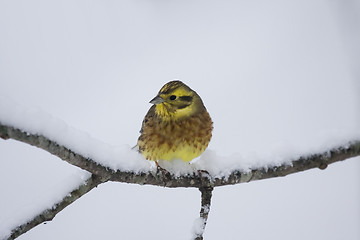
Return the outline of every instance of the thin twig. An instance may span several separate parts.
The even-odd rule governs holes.
[[[199,189],[201,193],[201,204],[200,217],[196,223],[195,222],[196,225],[194,229],[195,233],[195,240],[203,240],[203,235],[206,226],[209,213],[210,212],[211,202],[213,187],[201,187],[203,188],[199,188]]]
[[[25,233],[40,224],[47,221],[51,221],[58,213],[81,197],[100,184],[106,181],[106,180],[98,176],[93,175],[88,179],[86,180],[84,184],[81,185],[74,190],[69,194],[63,198],[60,202],[56,204],[51,208],[45,210],[35,217],[29,221],[17,227],[11,231],[11,235],[6,240],[12,240]]]

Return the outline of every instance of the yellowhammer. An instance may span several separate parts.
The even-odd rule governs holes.
[[[156,97],[149,102],[154,104],[149,110],[142,123],[141,133],[137,145],[140,151],[146,159],[155,161],[162,160],[170,160],[179,159],[188,162],[197,157],[206,149],[212,136],[212,131],[213,127],[211,118],[198,94],[180,81],[171,81],[164,85],[160,90]]]

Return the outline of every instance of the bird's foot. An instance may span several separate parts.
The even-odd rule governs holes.
[[[170,173],[165,169],[161,167],[157,161],[155,161],[155,162],[157,169],[157,173],[161,172],[164,184],[165,184],[166,174]]]
[[[206,176],[207,179],[211,180],[211,178],[209,172],[205,170],[197,170],[199,178],[200,178],[200,181],[203,181],[205,176]]]

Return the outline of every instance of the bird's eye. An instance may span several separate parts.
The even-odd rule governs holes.
[[[168,98],[173,101],[174,100],[176,99],[176,96],[174,95],[172,95]]]

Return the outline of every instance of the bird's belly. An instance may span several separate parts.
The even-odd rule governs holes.
[[[146,159],[155,161],[160,160],[167,160],[169,161],[179,159],[188,162],[202,154],[209,144],[211,138],[212,122],[207,112],[206,111],[203,115],[194,116],[185,120],[176,122],[156,122],[148,121],[143,127],[142,135],[139,137],[138,144],[140,151],[145,157]]]
[[[159,148],[159,152],[158,159],[166,160],[169,161],[177,159],[180,159],[186,162],[188,162],[197,157],[200,156],[204,149],[195,148],[194,146],[187,146],[181,145],[183,146],[179,146],[175,149],[171,149],[167,146],[164,146],[164,149]]]

